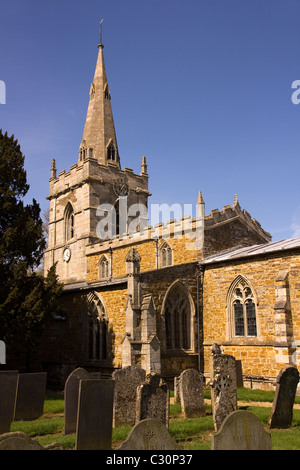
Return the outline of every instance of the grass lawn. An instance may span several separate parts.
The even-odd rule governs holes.
[[[274,392],[268,392],[257,390],[251,390],[243,388],[238,389],[238,397],[239,409],[245,409],[255,414],[266,428],[267,431],[271,433],[272,445],[272,450],[300,450],[300,410],[294,409],[292,426],[286,430],[268,430],[267,425],[271,410],[271,407],[274,396]],[[60,442],[65,450],[71,450],[75,448],[75,434],[64,436],[64,400],[60,397],[47,396],[45,400],[43,416],[35,421],[17,421],[12,423],[11,427],[11,431],[21,431],[38,440],[43,446],[55,442]],[[206,404],[206,416],[201,418],[185,419],[182,415],[180,405],[170,404],[170,413],[169,432],[176,440],[184,450],[210,450],[211,446],[211,436],[214,432],[213,418],[211,412],[211,408],[210,404]],[[117,449],[120,444],[125,440],[131,429],[129,426],[113,429],[113,440],[112,445],[113,449]],[[211,398],[208,389],[204,393],[205,398]],[[270,406],[260,406],[259,402],[268,403]],[[300,403],[300,397],[296,397],[295,403]],[[239,404],[244,402],[247,402],[247,407]]]

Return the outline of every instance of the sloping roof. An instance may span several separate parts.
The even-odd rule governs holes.
[[[253,257],[264,254],[285,251],[287,250],[300,248],[300,238],[292,238],[279,241],[271,242],[263,244],[254,245],[247,247],[240,247],[229,250],[209,256],[199,261],[199,264],[204,265],[215,263],[243,258]]]

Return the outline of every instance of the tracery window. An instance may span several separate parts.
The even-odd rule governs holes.
[[[75,224],[74,211],[72,206],[71,203],[68,203],[65,210],[64,220],[65,226],[65,241],[66,241],[74,237],[75,229]]]
[[[108,322],[106,317],[104,305],[96,294],[92,292],[88,297],[88,359],[93,360],[103,360],[107,359],[107,339],[108,327],[107,329]]]
[[[252,289],[247,281],[243,277],[239,276],[234,282],[231,287],[229,304],[232,328],[232,336],[240,337],[243,336],[249,337],[250,336],[257,336],[257,317],[256,319],[257,302]]]
[[[166,298],[164,311],[166,335],[166,350],[187,349],[191,349],[191,308],[188,296],[183,287],[179,284],[175,284],[170,290]]]
[[[103,255],[100,260],[99,263],[99,278],[101,279],[108,278],[109,276],[109,262],[108,258],[104,255]]]
[[[111,141],[107,147],[107,160],[110,160],[115,161],[115,148],[113,142]]]
[[[160,246],[159,251],[160,268],[161,267],[171,266],[173,264],[172,255],[172,249],[168,243],[166,242],[165,242]]]

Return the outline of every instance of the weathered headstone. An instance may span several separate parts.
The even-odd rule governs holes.
[[[224,354],[216,353],[212,355],[211,362],[211,378],[210,382],[211,390],[211,397],[215,430],[218,430],[226,416],[237,409],[237,396],[236,373],[235,357]]]
[[[117,450],[165,450],[169,451],[174,450],[180,450],[180,447],[175,440],[169,433],[164,424],[160,421],[156,419],[145,419],[136,424],[132,429],[126,440],[121,445]]]
[[[181,404],[180,393],[180,376],[178,377],[174,377],[174,402],[177,404]]]
[[[112,441],[113,402],[114,388],[114,381],[109,379],[89,379],[80,381],[78,408],[76,435],[76,450],[110,450]]]
[[[136,422],[149,418],[157,419],[163,423],[168,429],[169,423],[169,391],[167,386],[159,374],[148,374],[144,383],[138,387],[137,392],[136,415]]]
[[[64,392],[64,435],[70,434],[76,432],[77,416],[78,406],[79,386],[80,380],[90,379],[90,375],[85,369],[81,368],[77,368],[69,375],[65,383]]]
[[[134,425],[136,417],[136,401],[137,387],[141,385],[146,379],[146,373],[144,369],[129,366],[113,372],[112,377],[115,382],[114,391],[114,407],[113,426],[115,427],[123,425]]]
[[[43,415],[44,401],[46,388],[47,372],[39,372],[37,373],[22,373],[18,375],[18,387],[14,420],[34,420]]]
[[[271,450],[271,438],[270,434],[266,432],[263,426],[257,417],[252,412],[241,410],[233,412],[225,418],[220,428],[216,433],[212,435],[211,450]]]
[[[236,371],[236,375],[237,387],[242,387],[244,386],[243,379],[242,362],[241,360],[235,360]]]
[[[275,393],[269,423],[269,428],[287,428],[291,426],[293,415],[293,408],[297,387],[299,380],[299,372],[296,366],[287,366],[282,369],[278,375]]]
[[[205,416],[206,413],[205,410],[203,392],[203,376],[197,370],[193,369],[187,369],[181,373],[180,378],[180,392],[182,412],[186,418],[199,417]]]
[[[42,446],[38,441],[32,438],[28,435],[22,432],[11,432],[0,435],[0,451],[5,450],[63,450],[63,446],[61,444],[57,443],[50,444],[46,446]]]
[[[1,372],[0,375],[0,434],[6,433],[10,431],[10,427],[14,417],[16,401],[18,382],[18,372],[14,373],[9,371],[10,372]]]

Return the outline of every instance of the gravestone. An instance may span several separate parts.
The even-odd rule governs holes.
[[[39,372],[37,373],[23,373],[18,375],[18,386],[14,420],[34,420],[39,418],[43,413],[47,374],[46,372]]]
[[[178,377],[174,377],[174,403],[177,404],[181,404],[180,393],[180,376]]]
[[[216,353],[212,355],[211,362],[211,378],[210,382],[211,390],[211,398],[215,430],[218,430],[226,416],[237,409],[237,395],[236,372],[235,358],[233,356]]]
[[[59,443],[55,443],[44,446],[40,445],[38,441],[32,438],[28,435],[22,432],[11,432],[0,435],[0,451],[5,450],[63,450],[63,446]]]
[[[269,428],[287,428],[291,426],[293,415],[293,408],[297,387],[299,380],[299,370],[294,366],[287,366],[282,369],[278,375],[274,399],[273,402],[271,414],[269,420]]]
[[[220,428],[216,433],[212,435],[211,448],[213,450],[271,450],[271,436],[265,430],[258,418],[252,412],[241,410],[233,412],[225,418]]]
[[[181,448],[170,434],[163,423],[156,419],[145,419],[136,424],[132,429],[126,440],[121,445],[117,450],[164,450],[168,451],[175,450],[180,450]]]
[[[179,382],[180,386],[180,394],[182,410],[183,413],[186,418],[200,417],[205,416],[206,413],[205,410],[203,392],[203,376],[197,370],[193,369],[187,369],[181,373]]]
[[[146,382],[139,386],[137,390],[136,417],[136,422],[149,418],[157,419],[163,423],[168,429],[169,423],[169,391],[167,386],[159,374],[151,374],[151,373],[146,376]]]
[[[64,435],[70,434],[76,432],[77,416],[78,406],[79,386],[80,380],[86,379],[90,379],[90,375],[85,369],[81,368],[77,368],[69,375],[65,383],[64,392]]]
[[[244,386],[243,379],[242,362],[241,360],[235,360],[236,371],[236,375],[237,387],[242,387]]]
[[[107,379],[88,379],[80,381],[76,435],[76,450],[110,450],[112,441],[113,402],[114,388],[114,381]]]
[[[8,371],[1,371],[0,374],[0,434],[6,433],[10,431],[10,427],[14,417],[16,401],[18,382],[18,372]]]
[[[146,374],[145,370],[129,366],[113,372],[112,377],[115,382],[114,391],[114,405],[113,426],[116,427],[123,425],[134,425],[136,417],[136,401],[137,387],[141,385],[146,379]]]

